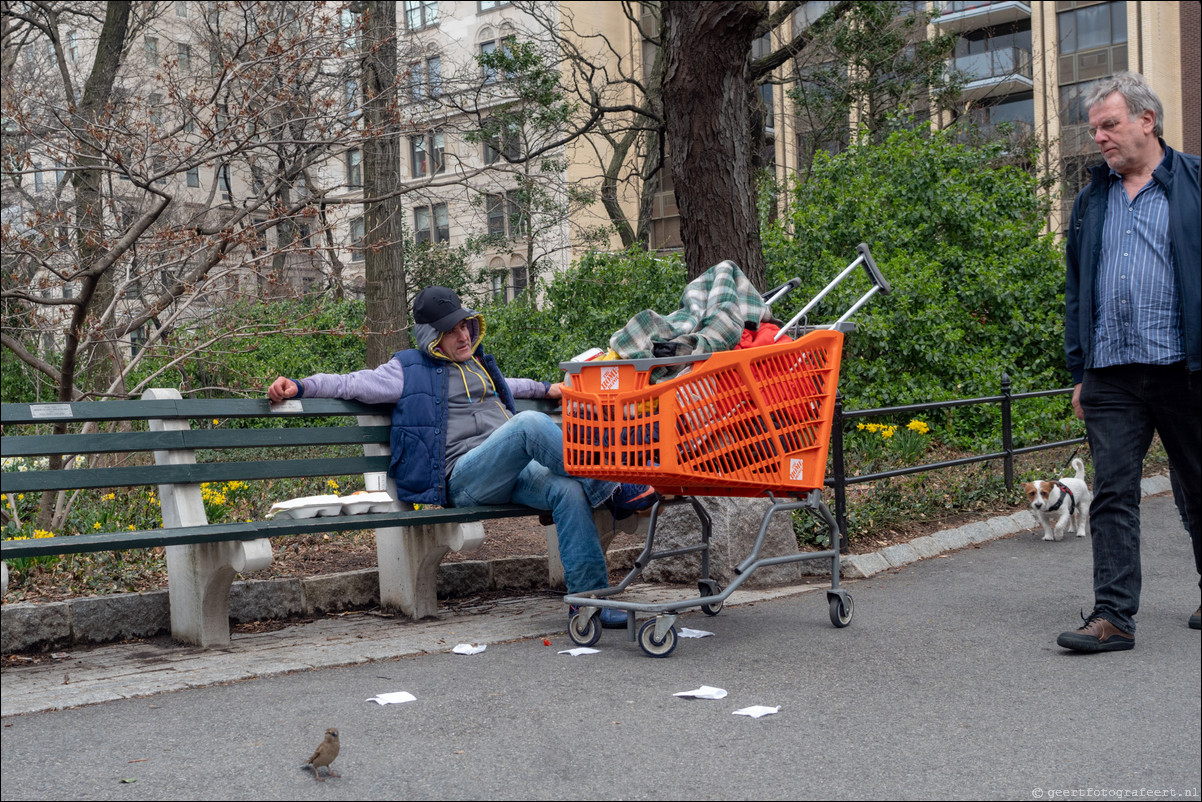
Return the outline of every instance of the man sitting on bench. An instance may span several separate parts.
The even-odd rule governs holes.
[[[562,432],[549,416],[532,410],[516,414],[513,398],[561,398],[561,386],[528,379],[506,379],[480,345],[485,329],[484,320],[448,288],[433,286],[420,291],[413,304],[415,348],[400,351],[380,367],[341,375],[318,374],[298,380],[280,377],[269,386],[268,395],[273,404],[295,397],[328,397],[374,404],[393,403],[389,476],[394,480],[400,500],[447,507],[514,503],[553,513],[568,593],[578,594],[608,586],[607,566],[591,511],[605,503],[618,520],[651,507],[659,497],[649,486],[573,477],[564,468]],[[626,626],[626,613],[615,609],[601,609],[601,624],[611,629]]]

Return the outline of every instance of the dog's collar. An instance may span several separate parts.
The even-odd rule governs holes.
[[[1071,490],[1058,480],[1055,484],[1062,492],[1061,496],[1058,498],[1054,504],[1048,507],[1048,511],[1054,511],[1058,509],[1066,496],[1069,500],[1069,511],[1070,515],[1073,513],[1075,505],[1075,498]]]

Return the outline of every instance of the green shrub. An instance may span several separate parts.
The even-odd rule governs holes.
[[[999,394],[1002,373],[1010,374],[1013,393],[1067,387],[1070,381],[1063,358],[1063,265],[1059,247],[1046,229],[1046,205],[1040,202],[1036,177],[1015,167],[1001,142],[970,147],[955,142],[949,132],[895,130],[880,144],[857,145],[835,156],[819,153],[807,181],[795,187],[788,223],[769,226],[763,235],[770,282],[799,275],[804,285],[794,293],[803,300],[812,297],[855,256],[857,243],[866,242],[893,289],[892,295],[876,297],[854,315],[858,330],[846,337],[840,383],[846,409],[862,409]],[[997,406],[959,409],[940,422],[950,442],[962,445],[979,444],[982,437],[996,444]],[[1061,427],[1064,400],[1022,402],[1014,420],[1022,438],[1041,438]],[[867,278],[859,271],[812,312],[811,322],[831,322],[868,288]]]

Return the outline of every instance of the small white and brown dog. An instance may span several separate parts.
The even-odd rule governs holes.
[[[1071,464],[1075,471],[1075,476],[1062,478],[1056,481],[1041,480],[1025,483],[1024,487],[1030,500],[1031,508],[1044,530],[1043,541],[1060,541],[1071,524],[1076,536],[1083,537],[1090,534],[1089,515],[1092,493],[1085,480],[1085,466],[1080,458],[1074,458]],[[1056,518],[1054,528],[1051,522],[1052,517]]]

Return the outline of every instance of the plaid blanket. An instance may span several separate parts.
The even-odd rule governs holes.
[[[738,345],[746,324],[756,325],[772,318],[771,311],[759,292],[736,264],[726,259],[688,284],[682,296],[680,308],[666,316],[647,310],[637,313],[625,327],[612,334],[609,345],[620,359],[652,358],[654,344],[665,343],[674,345],[676,355],[714,352],[728,350]],[[678,366],[653,369],[651,378],[654,383],[682,369]]]

